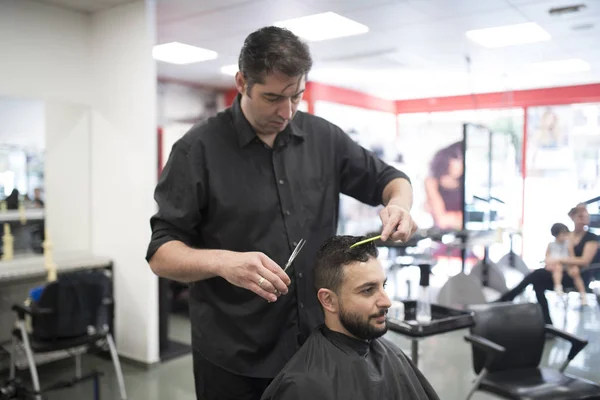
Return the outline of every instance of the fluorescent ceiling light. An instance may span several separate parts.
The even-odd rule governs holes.
[[[220,70],[221,72],[222,73],[226,75],[235,76],[239,69],[237,64],[234,64],[230,65],[222,66]]]
[[[275,26],[286,28],[305,40],[312,41],[319,41],[367,33],[370,29],[364,25],[344,17],[332,12],[326,12],[318,14],[277,22],[274,23]]]
[[[168,43],[154,46],[153,51],[153,57],[157,60],[175,64],[187,64],[205,61],[215,59],[217,58],[217,53],[213,51],[177,42]]]
[[[590,65],[586,62],[580,59],[567,59],[563,60],[535,63],[530,65],[529,68],[532,72],[537,73],[560,74],[564,74],[582,72],[590,70]]]
[[[487,48],[496,48],[546,41],[551,39],[551,35],[543,29],[537,23],[525,23],[489,28],[467,31],[465,34],[467,38]]]

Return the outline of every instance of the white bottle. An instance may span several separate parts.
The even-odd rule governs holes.
[[[420,292],[419,297],[417,301],[416,318],[417,322],[424,324],[429,324],[432,318],[431,315],[431,306],[429,302],[429,295],[427,286],[420,286]]]

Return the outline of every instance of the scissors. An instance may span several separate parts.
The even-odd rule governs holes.
[[[307,240],[301,239],[295,248],[288,260],[283,270],[284,272],[290,267],[297,256],[303,247]]]
[[[307,240],[301,239],[295,248],[288,260],[283,270],[284,272],[290,267],[297,256],[303,247]],[[276,288],[275,292],[278,296],[280,292]]]

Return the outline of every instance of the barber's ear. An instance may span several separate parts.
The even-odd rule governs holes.
[[[246,86],[247,84],[245,79],[241,72],[238,71],[235,76],[235,80],[236,88],[239,93],[244,94],[246,93]]]
[[[318,291],[317,295],[320,302],[323,308],[328,311],[332,313],[337,313],[339,308],[338,303],[338,298],[336,294],[332,291],[328,289],[323,288]]]

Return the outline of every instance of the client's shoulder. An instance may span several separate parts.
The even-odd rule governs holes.
[[[381,337],[375,340],[374,340],[372,345],[378,349],[375,349],[381,352],[386,353],[387,356],[392,357],[397,357],[402,359],[406,359],[407,357],[403,351],[394,343],[388,339],[383,337]]]

